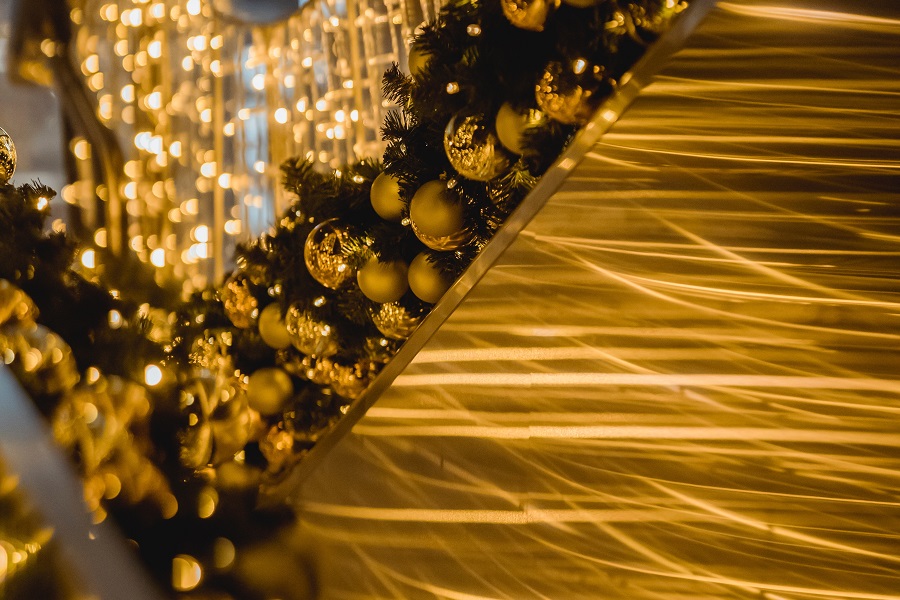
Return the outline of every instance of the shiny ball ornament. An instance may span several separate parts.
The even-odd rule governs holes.
[[[267,472],[272,473],[277,473],[291,465],[298,456],[294,451],[294,436],[280,425],[276,425],[271,427],[260,441],[259,446],[261,452],[268,463]]]
[[[366,297],[375,302],[382,303],[389,303],[399,300],[408,290],[407,276],[408,266],[403,260],[381,262],[377,257],[373,257],[358,271],[357,280],[360,289]]]
[[[293,384],[289,375],[282,369],[275,367],[265,367],[257,370],[250,375],[247,387],[247,395],[249,406],[264,416],[274,415],[281,411],[286,403],[293,393]]]
[[[478,181],[489,181],[506,171],[510,163],[509,158],[493,130],[487,126],[483,115],[459,113],[450,120],[444,131],[444,149],[451,164],[462,177]]]
[[[354,274],[347,262],[342,248],[350,238],[350,232],[340,224],[339,219],[333,218],[325,221],[316,226],[309,234],[304,245],[304,258],[305,264],[311,276],[322,285],[331,289],[336,289]]]
[[[415,331],[423,317],[411,314],[407,308],[397,302],[377,305],[369,310],[369,316],[376,327],[385,337],[396,340],[402,340],[407,338]]]
[[[361,397],[370,384],[374,374],[360,362],[354,365],[342,365],[338,364],[334,365],[332,374],[331,389],[338,395],[351,400],[355,400]]]
[[[412,229],[419,240],[428,247],[438,251],[455,249],[467,242],[470,234],[464,227],[463,206],[453,195],[443,180],[433,180],[422,185],[415,193],[410,203],[410,218]]]
[[[522,29],[539,32],[543,30],[548,17],[559,7],[559,0],[501,0],[501,7],[506,18],[515,26]]]
[[[495,130],[500,143],[508,150],[515,154],[520,155],[524,153],[523,142],[524,134],[526,130],[539,124],[543,119],[543,114],[536,110],[528,110],[521,112],[512,107],[509,103],[504,103],[498,111],[495,121]]]
[[[214,443],[213,464],[221,464],[233,459],[235,454],[244,448],[247,443],[252,439],[256,429],[259,425],[259,415],[254,411],[250,410],[248,397],[243,389],[234,379],[230,385],[226,385],[222,392],[222,398],[219,404],[209,417]]]
[[[658,0],[636,0],[624,4],[622,12],[624,17],[625,28],[631,38],[642,44],[650,44],[669,28],[672,18],[687,8],[688,3],[684,1],[664,2],[658,2]]]
[[[249,281],[243,275],[235,275],[230,278],[219,292],[219,296],[222,302],[226,316],[236,327],[244,329],[250,328],[258,314],[258,302],[251,290]]]
[[[25,389],[34,397],[57,394],[70,389],[78,382],[79,376],[72,350],[62,338],[47,328],[30,321],[20,322],[12,321],[0,328],[0,354]]]
[[[413,44],[410,48],[408,54],[408,69],[412,77],[417,80],[421,78],[431,59],[431,54],[426,51],[420,44]]]
[[[400,223],[404,206],[400,194],[399,182],[395,177],[382,171],[375,179],[370,190],[370,199],[374,210],[383,220]]]
[[[32,321],[38,317],[38,311],[34,303],[28,295],[22,290],[13,284],[6,280],[0,280],[0,326],[10,321],[16,321],[21,322]]]
[[[410,265],[408,276],[410,288],[415,295],[422,300],[429,303],[436,303],[452,285],[452,280],[440,272],[436,265],[427,260],[427,254],[423,252],[416,256]]]
[[[260,336],[265,344],[270,347],[277,350],[288,348],[291,344],[291,338],[281,314],[281,308],[277,302],[268,305],[260,312],[258,323]]]
[[[285,317],[285,324],[292,343],[295,348],[304,354],[321,358],[334,355],[339,349],[335,333],[332,327],[326,323],[317,320],[307,311],[296,305],[291,305]]]
[[[15,171],[17,163],[17,156],[15,146],[11,138],[6,131],[0,128],[0,185],[8,183],[12,177]]]
[[[590,68],[586,61],[579,59],[567,67],[562,62],[552,62],[548,64],[536,88],[536,100],[539,107],[548,117],[561,123],[573,125],[583,125],[589,121],[601,100],[614,90],[614,82],[604,76],[600,67]]]

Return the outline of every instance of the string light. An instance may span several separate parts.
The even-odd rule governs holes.
[[[176,268],[160,273],[165,277],[213,276],[212,268],[223,270],[227,248],[193,240],[191,234],[199,224],[225,232],[231,245],[235,236],[260,235],[288,202],[278,182],[279,170],[267,168],[292,156],[308,155],[323,168],[382,154],[384,148],[375,126],[358,129],[349,123],[380,124],[390,105],[366,100],[369,90],[380,88],[382,72],[397,58],[393,53],[411,32],[404,29],[401,5],[375,6],[350,19],[344,6],[336,8],[326,0],[314,0],[311,7],[268,29],[266,36],[249,35],[253,25],[213,23],[209,0],[136,0],[128,4],[104,0],[88,10],[72,9],[69,19],[85,33],[75,37],[76,59],[88,87],[97,94],[97,116],[123,138],[134,142],[123,150],[126,166],[117,183],[127,217],[125,246],[138,250],[139,258],[159,268],[174,260]],[[168,253],[146,247],[147,227],[159,220],[167,221],[173,243]],[[85,178],[86,186],[69,185],[63,198],[67,203],[89,207],[97,184]],[[72,147],[73,156],[82,161],[90,160],[90,146],[85,142]],[[107,247],[107,231],[95,235],[97,247]],[[216,196],[220,189],[241,191],[241,195]],[[40,48],[48,57],[56,52],[49,42]],[[228,140],[224,147],[215,143],[217,130]],[[232,214],[228,220],[214,221],[215,214]],[[277,133],[281,127],[290,127],[287,137]],[[224,201],[224,210],[206,209]],[[310,135],[312,128],[320,126],[321,136]],[[353,54],[366,47],[370,57]],[[246,205],[240,200],[246,195],[254,200]]]

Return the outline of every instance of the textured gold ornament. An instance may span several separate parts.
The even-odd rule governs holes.
[[[586,123],[591,117],[596,107],[594,91],[573,80],[578,79],[574,73],[568,73],[562,62],[551,62],[546,68],[536,88],[536,101],[541,110],[552,119],[565,124],[581,125]]]
[[[492,128],[487,126],[483,115],[459,113],[451,119],[445,129],[444,138],[444,148],[451,165],[463,176],[469,179],[480,181],[488,181],[500,175],[509,167],[510,161]]]
[[[250,441],[258,426],[257,417],[249,408],[249,402],[244,387],[238,377],[232,376],[198,377],[186,383],[180,391],[179,406],[186,419],[186,424],[179,434],[181,464],[189,468],[199,469],[211,464],[217,465],[227,462]]]
[[[625,27],[630,37],[642,44],[650,43],[669,28],[672,18],[687,8],[688,3],[684,1],[670,2],[660,2],[656,0],[634,0],[623,5],[623,14]]]
[[[374,374],[369,367],[367,362],[359,362],[353,365],[345,365],[335,364],[332,369],[330,386],[334,392],[343,397],[353,400],[355,400],[362,396],[374,377]]]
[[[6,131],[0,128],[0,185],[8,183],[12,177],[15,171],[17,163],[17,153],[12,138],[8,135]]]
[[[28,295],[18,287],[6,280],[0,280],[0,326],[10,321],[30,321],[37,318],[38,312],[36,307]]]
[[[297,350],[307,355],[322,358],[334,355],[339,349],[335,334],[331,326],[326,323],[317,320],[307,311],[293,304],[289,309],[285,317],[285,324],[291,338],[291,342]]]
[[[118,498],[129,504],[149,501],[162,511],[170,504],[172,497],[164,476],[148,458],[153,449],[149,434],[149,423],[151,404],[144,388],[116,377],[107,378],[100,376],[91,383],[82,385],[66,393],[51,418],[51,429],[56,442],[75,459],[84,481],[85,498],[92,511],[101,511],[101,499]]]
[[[472,234],[464,227],[463,208],[460,202],[453,198],[452,193],[447,187],[446,181],[432,180],[422,185],[415,193],[410,203],[410,216],[411,226],[418,239],[429,248],[440,251],[456,249],[467,242]]]
[[[218,330],[207,330],[192,343],[189,357],[189,361],[193,366],[211,371],[221,371],[230,369],[232,362],[230,350],[233,338],[231,331],[220,329]]]
[[[267,472],[272,473],[278,473],[295,462],[299,457],[294,451],[294,436],[280,425],[276,425],[271,427],[260,441],[259,446],[261,452],[268,462]]]
[[[423,317],[411,314],[407,308],[397,302],[378,305],[369,309],[369,315],[378,330],[386,337],[397,340],[402,340],[407,338],[416,330]]]
[[[78,382],[79,376],[71,349],[62,338],[45,327],[30,321],[19,322],[11,321],[0,328],[0,354],[16,375],[20,383],[34,396],[53,395],[69,390]]]
[[[501,6],[504,14],[513,25],[519,28],[534,31],[542,31],[548,18],[559,6],[561,0],[501,0]]]
[[[355,274],[349,265],[343,252],[343,246],[351,238],[348,230],[341,226],[338,219],[334,218],[325,221],[316,226],[309,234],[304,246],[304,258],[305,264],[311,276],[322,285],[331,289],[337,289],[343,283]]]
[[[236,327],[245,329],[252,327],[258,314],[258,301],[252,293],[248,279],[242,275],[238,274],[230,278],[225,284],[219,293],[226,315]]]

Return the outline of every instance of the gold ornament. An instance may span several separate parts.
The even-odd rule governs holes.
[[[611,91],[611,82],[592,78],[593,72],[586,74],[587,66],[584,60],[576,60],[572,68],[566,69],[561,61],[548,64],[536,88],[536,100],[540,109],[552,119],[564,124],[583,125],[591,118],[600,99],[596,91],[602,87],[607,87]]]
[[[282,471],[293,463],[299,458],[298,454],[294,452],[294,438],[292,434],[284,429],[282,425],[275,425],[270,428],[264,437],[260,440],[259,445],[260,450],[268,463],[267,472],[272,473],[277,473]]]
[[[233,379],[228,389],[222,390],[223,394],[209,418],[214,443],[213,464],[221,464],[228,461],[233,460],[235,454],[242,450],[253,437],[259,425],[259,415],[250,409],[248,396],[237,380]]]
[[[539,32],[543,30],[548,17],[559,7],[560,0],[501,0],[501,6],[504,14],[513,25],[522,29]]]
[[[408,54],[408,70],[414,79],[420,79],[431,59],[431,54],[427,53],[421,45],[417,44],[413,44],[410,48]]]
[[[470,232],[464,227],[463,206],[453,195],[443,180],[433,180],[422,185],[415,193],[410,203],[410,219],[412,228],[418,239],[427,246],[435,250],[453,250],[464,244],[470,238]]]
[[[248,279],[242,275],[238,274],[229,279],[219,293],[226,315],[236,327],[244,329],[251,327],[258,314],[258,302],[251,291]]]
[[[459,113],[450,120],[444,131],[444,148],[451,165],[463,176],[469,179],[480,181],[488,181],[502,174],[509,167],[509,160],[496,135],[485,123],[484,116],[480,114],[467,114]]]
[[[635,0],[624,4],[622,13],[624,17],[624,23],[630,37],[641,44],[647,44],[652,42],[669,28],[672,18],[687,8],[687,2],[682,1],[661,3],[657,1]]]
[[[6,131],[0,128],[0,185],[8,184],[15,171],[17,163],[17,153],[12,138],[8,135]]]
[[[338,219],[334,218],[325,221],[316,226],[309,234],[304,245],[304,261],[311,276],[322,285],[331,289],[337,289],[345,281],[353,276],[353,271],[348,264],[342,250],[344,244],[350,239],[350,234],[346,228],[342,228]]]
[[[193,469],[199,469],[210,464],[218,465],[230,461],[252,438],[257,429],[258,415],[249,409],[249,402],[243,386],[237,376],[220,373],[213,377],[201,377],[193,379],[181,388],[179,406],[186,419],[186,426],[179,432],[180,458],[183,465]]]
[[[423,317],[411,314],[405,306],[395,302],[382,304],[369,310],[369,315],[378,330],[385,336],[392,339],[399,340],[408,338],[418,326]]]
[[[411,263],[408,276],[410,287],[414,294],[423,301],[434,304],[439,300],[452,284],[452,280],[440,272],[436,265],[429,261],[426,252],[421,252]]]
[[[339,349],[334,330],[328,324],[314,319],[310,313],[293,304],[285,317],[285,324],[292,343],[296,349],[307,355],[317,357],[326,357],[334,355]]]
[[[404,206],[400,194],[399,182],[395,177],[382,171],[375,179],[370,190],[370,200],[374,210],[383,219],[393,222],[400,222]]]
[[[20,382],[32,396],[54,395],[71,389],[80,379],[71,349],[62,338],[43,326],[30,321],[19,322],[11,321],[0,328],[0,354],[15,374]]]
[[[119,378],[99,376],[90,383],[82,385],[66,393],[51,418],[51,428],[55,441],[75,458],[84,482],[85,498],[91,511],[102,512],[101,500],[119,498],[128,504],[149,501],[164,513],[172,497],[164,476],[148,458],[152,451],[152,443],[149,436],[149,423],[151,404],[144,388]]]
[[[32,321],[37,318],[38,312],[36,307],[28,295],[18,287],[6,280],[0,280],[0,326],[8,322],[6,321]]]
[[[331,374],[331,382],[330,386],[334,392],[343,397],[353,400],[355,400],[362,396],[374,377],[374,373],[369,369],[367,364],[363,363],[357,363],[353,365],[345,365],[335,364]]]
[[[281,411],[288,400],[293,394],[294,388],[290,376],[282,369],[275,367],[263,367],[250,375],[247,387],[247,395],[250,407],[266,416],[274,415]]]
[[[207,330],[192,343],[189,358],[190,363],[197,368],[212,371],[222,371],[231,369],[231,358],[230,349],[233,337],[232,332],[224,329],[217,330]]]
[[[521,112],[512,107],[509,103],[504,103],[498,111],[495,121],[495,129],[499,140],[506,149],[518,155],[522,155],[524,150],[522,146],[524,134],[526,130],[541,123],[543,119],[543,113],[537,110],[528,110]]]
[[[357,282],[361,290],[366,297],[375,302],[384,303],[393,302],[400,299],[408,289],[407,276],[408,265],[401,260],[381,262],[377,257],[372,257],[359,271],[357,275]]]
[[[276,302],[268,305],[260,312],[258,323],[259,333],[265,344],[274,349],[280,350],[291,346],[291,338],[288,332],[284,321],[282,317],[280,305]]]

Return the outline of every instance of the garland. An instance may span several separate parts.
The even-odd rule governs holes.
[[[663,0],[599,1],[488,0],[479,3],[451,1],[436,21],[421,28],[410,49],[407,76],[396,64],[384,74],[383,93],[400,108],[388,115],[381,131],[387,146],[382,161],[363,161],[325,174],[303,159],[283,164],[284,187],[297,198],[269,233],[237,249],[237,268],[219,288],[198,293],[170,310],[148,308],[148,288],[112,293],[108,280],[89,280],[71,266],[86,255],[62,233],[46,231],[47,208],[53,191],[39,185],[0,185],[0,277],[8,282],[0,286],[0,350],[52,425],[55,437],[79,464],[89,506],[100,520],[110,511],[157,578],[179,591],[224,590],[244,598],[278,594],[298,565],[305,585],[315,586],[308,560],[301,551],[264,569],[245,567],[269,555],[295,519],[288,508],[264,511],[254,507],[259,483],[279,479],[340,419],[454,281],[462,273],[652,41],[686,5]],[[157,289],[154,305],[166,306]]]

